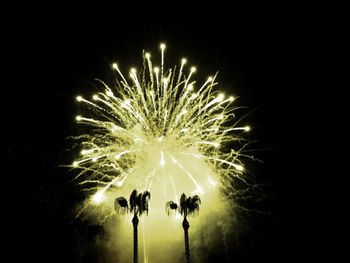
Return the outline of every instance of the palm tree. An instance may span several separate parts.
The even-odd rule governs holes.
[[[199,210],[199,204],[201,203],[200,196],[196,195],[192,197],[190,196],[187,198],[184,192],[181,196],[179,205],[176,203],[172,201],[168,201],[166,204],[166,209],[168,216],[171,210],[173,210],[178,211],[184,218],[182,224],[184,231],[185,246],[186,260],[187,263],[191,263],[190,262],[189,241],[188,230],[190,226],[188,221],[187,220],[187,216],[194,215],[195,213],[196,215]]]
[[[133,231],[134,253],[134,258],[133,262],[136,263],[138,262],[138,223],[139,221],[138,216],[140,216],[146,212],[148,216],[148,205],[150,197],[151,196],[149,191],[142,192],[138,194],[135,188],[130,195],[129,204],[127,200],[123,197],[119,197],[115,199],[114,205],[116,212],[121,213],[129,212],[134,214],[132,220],[133,226]]]

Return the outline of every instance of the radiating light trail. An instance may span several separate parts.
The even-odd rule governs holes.
[[[164,214],[164,203],[170,200],[177,200],[181,193],[191,194],[195,193],[200,195],[202,200],[201,212],[216,208],[218,214],[225,210],[213,203],[223,201],[219,198],[221,190],[234,191],[232,180],[240,180],[245,183],[245,167],[243,160],[250,157],[244,150],[246,145],[245,134],[251,130],[251,126],[241,125],[241,118],[237,118],[236,97],[226,95],[217,88],[216,75],[210,77],[201,85],[192,79],[197,70],[194,66],[186,69],[187,59],[182,59],[179,67],[167,68],[164,57],[165,44],[160,45],[161,54],[160,65],[154,65],[149,52],[143,53],[143,66],[140,70],[134,67],[129,70],[128,74],[123,74],[116,62],[112,65],[116,78],[116,85],[110,86],[101,81],[102,89],[89,100],[81,94],[75,98],[82,108],[81,113],[75,119],[84,129],[83,133],[75,138],[79,143],[79,154],[71,165],[77,172],[75,179],[89,197],[84,209],[88,207],[104,206],[108,208],[102,211],[113,211],[113,199],[118,196],[128,197],[133,188],[139,191],[149,191],[153,194],[150,203],[150,218],[153,214],[159,216]]]
[[[191,79],[197,69],[191,66],[187,78],[184,71],[187,60],[182,58],[178,72],[175,68],[166,69],[164,59],[165,44],[160,44],[161,58],[160,67],[153,66],[150,53],[144,53],[144,66],[140,72],[135,68],[131,68],[129,72],[129,80],[124,76],[116,63],[111,66],[120,78],[115,87],[110,87],[103,83],[104,90],[92,96],[93,102],[80,95],[76,97],[76,101],[85,105],[86,113],[76,116],[76,121],[86,127],[86,133],[81,136],[81,155],[73,162],[72,166],[80,171],[76,178],[81,182],[87,180],[97,182],[93,185],[86,184],[86,191],[91,193],[95,202],[102,201],[101,194],[115,187],[121,188],[126,183],[132,188],[146,189],[150,185],[149,180],[166,178],[161,174],[166,170],[171,171],[173,184],[177,193],[202,189],[203,193],[207,192],[204,182],[208,180],[218,182],[234,177],[243,177],[244,166],[240,158],[241,147],[237,147],[237,141],[241,140],[242,132],[250,131],[250,126],[238,126],[234,121],[234,97],[230,96],[225,100],[225,95],[217,90],[215,77],[209,77],[199,88],[196,93],[196,81]],[[193,164],[194,159],[199,170],[195,171],[191,168]],[[130,184],[125,180],[126,176],[130,179]],[[164,179],[164,183],[169,184],[169,180]],[[191,180],[186,181],[184,175]],[[152,192],[160,189],[151,189]]]

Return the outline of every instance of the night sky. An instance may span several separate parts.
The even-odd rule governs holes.
[[[269,260],[263,262],[284,262],[288,259],[298,259],[300,255],[309,251],[308,245],[310,233],[305,234],[305,206],[303,202],[300,178],[307,176],[307,172],[295,166],[302,131],[297,127],[304,124],[299,119],[306,105],[297,99],[309,92],[301,84],[308,59],[303,56],[308,34],[301,22],[303,14],[295,14],[292,9],[283,8],[277,13],[268,7],[242,10],[233,6],[207,6],[202,11],[198,8],[188,8],[186,4],[172,2],[166,10],[159,5],[145,7],[121,6],[99,8],[82,6],[78,8],[68,7],[30,7],[32,11],[27,13],[26,8],[7,10],[13,14],[4,27],[2,39],[3,66],[2,89],[2,133],[1,147],[4,152],[2,163],[0,200],[2,239],[5,244],[1,257],[10,256],[9,262],[96,262],[79,254],[78,232],[89,240],[97,233],[93,227],[78,225],[72,221],[71,209],[81,196],[70,182],[69,171],[57,165],[74,160],[65,149],[70,146],[66,137],[79,133],[74,118],[79,109],[74,97],[79,94],[93,94],[96,86],[95,77],[112,82],[111,63],[118,61],[124,71],[133,66],[140,66],[142,49],[149,50],[156,58],[159,44],[164,41],[167,45],[165,58],[168,65],[175,65],[184,55],[190,64],[197,67],[196,79],[200,82],[219,70],[218,81],[225,93],[241,97],[238,104],[247,106],[252,111],[247,118],[252,127],[251,138],[259,140],[257,147],[265,150],[255,153],[265,164],[255,163],[250,164],[257,181],[264,185],[265,196],[261,202],[252,204],[260,213],[241,215],[247,222],[247,231],[240,237],[239,246],[232,248],[233,262],[249,262],[253,260]],[[225,262],[223,255],[212,255],[211,262]]]

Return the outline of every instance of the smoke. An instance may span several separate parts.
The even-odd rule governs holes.
[[[112,210],[108,216],[100,216],[106,214],[104,210],[108,210],[112,207],[106,207],[106,203],[113,204],[113,196],[107,196],[103,206],[94,205],[81,214],[80,225],[86,225],[77,230],[80,254],[82,262],[121,263],[133,261],[133,226],[131,222],[132,214],[118,214]],[[239,232],[237,218],[231,203],[223,199],[219,195],[207,197],[203,194],[199,214],[188,218],[190,224],[189,233],[191,258],[192,262],[210,262],[217,260],[229,262],[231,251]],[[182,216],[178,214],[166,215],[165,206],[160,206],[159,196],[155,195],[151,201],[149,214],[141,215],[138,227],[138,246],[139,262],[163,262],[176,263],[185,261],[184,233],[182,226]]]

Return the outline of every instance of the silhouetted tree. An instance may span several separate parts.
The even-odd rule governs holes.
[[[190,259],[189,242],[188,230],[190,226],[188,221],[187,220],[187,216],[193,215],[197,213],[199,210],[199,204],[201,203],[200,196],[196,195],[192,197],[190,196],[187,198],[184,192],[181,196],[179,205],[176,203],[172,201],[168,201],[166,204],[166,211],[169,216],[170,211],[173,210],[178,211],[184,218],[182,224],[184,231],[185,250],[186,256],[186,263],[190,263]]]
[[[119,197],[115,199],[114,206],[117,213],[122,213],[128,212],[133,214],[132,222],[133,224],[133,232],[134,252],[134,263],[138,263],[138,225],[139,219],[137,218],[146,212],[148,216],[148,210],[149,206],[148,205],[150,197],[151,196],[149,191],[142,192],[138,194],[136,190],[133,190],[130,196],[129,201],[129,205],[127,200],[123,197]]]

